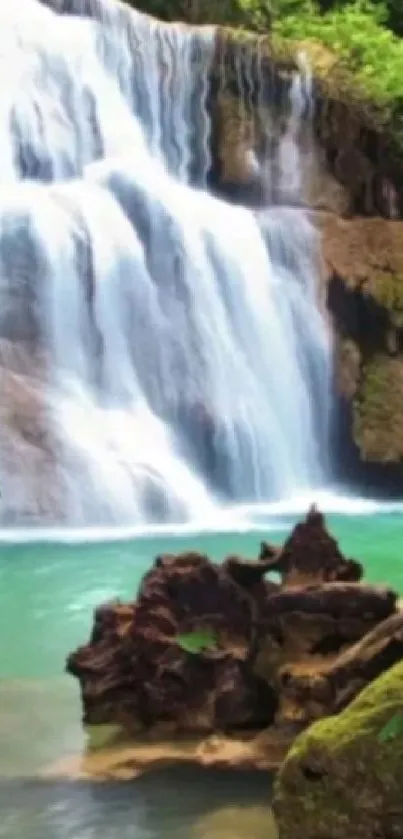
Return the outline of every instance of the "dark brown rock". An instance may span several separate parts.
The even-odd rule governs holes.
[[[348,705],[364,687],[403,658],[403,613],[392,615],[373,628],[358,641],[333,658],[317,662],[315,668],[309,667],[309,663],[284,668],[282,675],[282,706],[279,711],[282,720],[299,720],[306,724],[320,718],[337,713]]]
[[[256,596],[257,592],[262,589],[265,595],[278,591],[279,587],[276,583],[263,580],[264,576],[269,572],[273,570],[273,558],[261,558],[257,560],[249,560],[234,556],[230,556],[224,562],[223,567],[225,571],[231,579],[242,588],[252,592]]]
[[[158,557],[153,568],[144,578],[136,605],[125,607],[116,603],[97,611],[92,637],[89,645],[79,650],[68,659],[68,670],[81,680],[86,723],[124,721],[126,727],[140,725],[148,728],[161,722],[170,723],[178,730],[211,730],[268,723],[272,718],[276,703],[268,685],[254,674],[248,662],[256,630],[254,603],[246,592],[234,582],[224,569],[214,565],[205,557],[195,553]],[[177,642],[178,635],[204,628],[212,630],[217,639],[217,649],[194,655],[183,650]],[[116,689],[120,682],[121,698],[116,702]]]
[[[357,582],[363,570],[358,563],[344,559],[318,511],[311,509],[305,521],[297,525],[282,550],[262,548],[261,558],[253,562],[232,555],[220,566],[201,554],[160,555],[144,578],[135,603],[125,605],[117,601],[97,609],[90,643],[70,655],[66,669],[80,680],[85,723],[118,723],[131,732],[156,732],[162,728],[172,736],[196,736],[211,732],[283,731],[287,740],[313,719],[331,713],[403,653],[402,618],[396,611],[397,595],[391,590]],[[192,652],[183,646],[181,635],[207,630],[214,643]],[[280,585],[264,579],[265,573],[277,569],[283,578]],[[247,753],[259,755],[259,765],[267,765],[259,749]],[[267,738],[267,742],[277,742],[277,736]]]
[[[335,582],[314,586],[285,589],[272,595],[267,606],[267,614],[268,622],[274,618],[285,614],[294,613],[309,615],[326,615],[341,621],[353,618],[371,620],[375,622],[382,620],[391,614],[395,609],[397,598],[397,594],[390,589],[363,584]]]
[[[296,526],[280,552],[274,553],[272,547],[262,543],[260,557],[267,570],[277,571],[281,574],[283,585],[288,586],[297,586],[330,581],[359,581],[362,576],[362,566],[353,560],[346,560],[341,553],[335,540],[328,532],[323,515],[313,506],[309,511],[306,519]]]

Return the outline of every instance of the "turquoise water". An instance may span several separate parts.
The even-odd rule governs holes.
[[[245,533],[225,533],[166,535],[139,538],[135,540],[75,545],[42,543],[36,544],[0,545],[0,678],[42,678],[62,674],[66,653],[88,637],[94,606],[116,596],[126,599],[134,597],[140,579],[158,553],[197,549],[218,561],[231,552],[251,557],[257,556],[262,538],[280,543],[288,533],[294,520],[280,522],[275,530],[264,528]],[[342,550],[363,562],[368,580],[391,584],[403,593],[403,515],[399,513],[359,517],[329,516],[328,520],[331,531],[339,539]]]
[[[63,673],[67,653],[88,638],[94,606],[112,597],[133,598],[142,576],[158,553],[197,549],[220,561],[230,552],[256,557],[262,538],[281,543],[295,519],[289,517],[242,533],[175,534],[145,536],[131,540],[81,544],[0,544],[0,807],[2,818],[0,837],[7,839],[70,839],[105,838],[114,835],[117,828],[121,837],[160,839],[173,835],[191,839],[204,835],[225,837],[230,829],[231,839],[243,839],[246,830],[241,829],[238,808],[255,820],[255,828],[248,832],[248,839],[258,839],[265,828],[268,839],[267,810],[261,781],[221,779],[222,796],[213,777],[195,773],[181,775],[182,795],[186,794],[187,809],[165,794],[164,803],[156,813],[150,805],[150,796],[174,788],[170,773],[151,777],[133,785],[137,791],[129,794],[112,785],[108,793],[113,799],[107,820],[92,785],[64,785],[34,781],[41,772],[83,750],[85,739],[80,723],[80,705],[77,684]],[[345,553],[364,562],[368,580],[390,584],[403,594],[403,514],[379,514],[371,516],[328,516],[329,525]],[[57,830],[52,827],[55,809],[62,813],[67,801],[78,814],[73,828],[60,815]],[[130,811],[130,829],[127,833],[127,807]],[[33,821],[32,807],[37,815]]]

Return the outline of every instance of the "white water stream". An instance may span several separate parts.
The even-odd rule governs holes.
[[[330,354],[328,335],[316,302],[317,239],[304,211],[273,206],[258,214],[212,196],[207,189],[210,127],[207,107],[210,69],[215,47],[214,29],[194,30],[178,24],[167,26],[108,2],[76,3],[54,3],[43,5],[35,0],[14,0],[0,9],[0,381],[3,385],[0,408],[0,524],[63,523],[74,526],[192,519],[210,515],[220,501],[253,503],[286,498],[326,482],[326,431],[329,408]],[[297,190],[299,183],[298,123],[309,88],[299,76],[290,91],[291,113],[279,160],[282,176]]]

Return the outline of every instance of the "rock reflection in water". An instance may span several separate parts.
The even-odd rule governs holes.
[[[153,773],[132,783],[90,783],[6,782],[0,783],[0,839],[101,839],[183,839],[269,839],[277,839],[269,805],[269,785],[266,777],[248,773],[234,774],[180,770]]]
[[[268,806],[260,804],[245,806],[237,804],[220,808],[203,818],[195,826],[193,834],[194,839],[235,839],[243,837],[247,839],[278,839],[278,832],[273,815]]]

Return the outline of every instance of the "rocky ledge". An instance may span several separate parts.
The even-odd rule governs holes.
[[[117,725],[124,734],[134,737],[142,756],[137,762],[142,770],[151,764],[184,760],[218,766],[278,768],[295,736],[312,722],[335,713],[346,706],[366,685],[403,656],[403,615],[399,613],[397,595],[392,590],[363,583],[360,563],[344,557],[328,532],[322,514],[312,508],[303,522],[297,525],[281,549],[264,543],[256,560],[230,556],[220,565],[197,553],[159,556],[145,577],[134,603],[113,602],[97,608],[90,641],[68,657],[67,670],[80,681],[85,725]],[[126,751],[128,762],[136,763],[136,753]],[[114,764],[122,771],[121,759]]]

